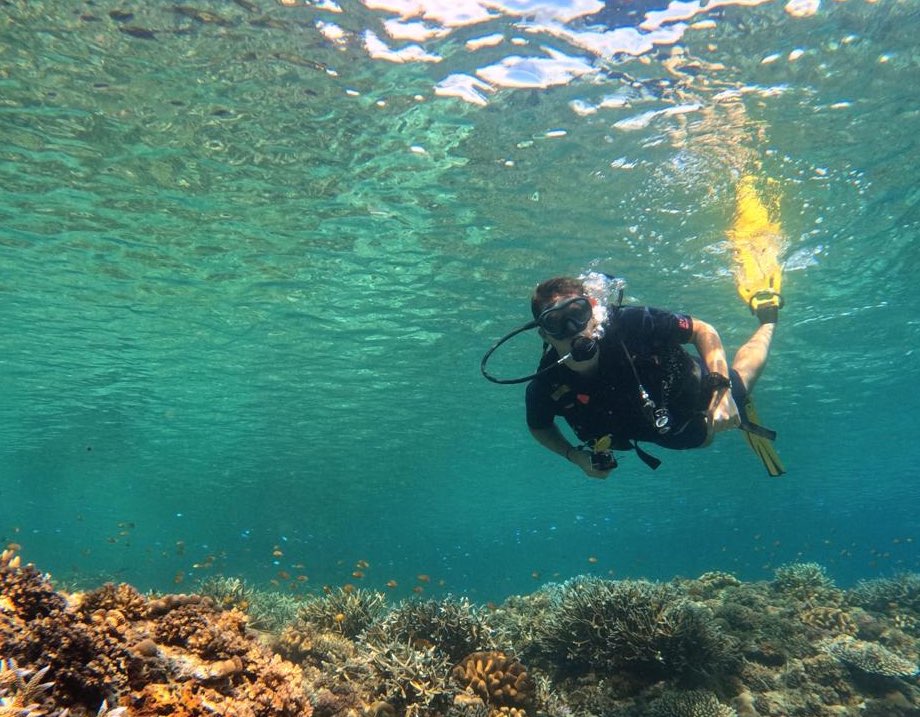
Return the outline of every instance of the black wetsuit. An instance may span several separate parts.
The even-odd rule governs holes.
[[[701,446],[707,437],[706,413],[711,395],[704,387],[702,362],[692,357],[682,345],[689,342],[693,333],[692,319],[688,315],[647,307],[611,307],[600,343],[598,372],[589,377],[573,371],[562,364],[529,382],[526,393],[527,423],[533,429],[552,428],[555,416],[562,416],[582,441],[589,442],[609,434],[614,450],[624,450],[635,447],[635,441],[651,442],[672,449],[686,449]],[[655,426],[649,410],[643,407],[639,380],[657,408],[666,408],[670,416],[669,430],[661,433]],[[559,357],[551,347],[541,359],[540,368],[552,365]]]

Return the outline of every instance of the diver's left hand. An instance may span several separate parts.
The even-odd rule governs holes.
[[[708,440],[711,440],[714,434],[725,430],[739,427],[741,422],[739,412],[734,400],[729,390],[722,390],[715,396],[707,416],[708,430]]]

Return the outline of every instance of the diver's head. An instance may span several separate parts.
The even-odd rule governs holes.
[[[558,277],[544,282],[537,286],[531,300],[531,307],[540,336],[557,350],[560,356],[568,354],[570,359],[575,362],[589,361],[596,355],[597,347],[596,322],[594,316],[594,301],[587,296],[580,280],[567,277]]]

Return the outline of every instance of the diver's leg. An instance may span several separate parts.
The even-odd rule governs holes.
[[[752,391],[755,384],[762,372],[767,360],[776,325],[775,323],[763,323],[754,333],[751,337],[738,351],[733,360],[732,367],[738,374],[748,392]]]

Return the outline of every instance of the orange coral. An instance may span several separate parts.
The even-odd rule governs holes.
[[[828,632],[836,634],[855,636],[858,632],[858,626],[855,619],[847,612],[835,607],[818,606],[804,611],[800,616],[801,620],[807,625],[823,632]]]
[[[524,709],[533,701],[534,687],[523,664],[516,659],[498,651],[480,651],[472,653],[462,660],[453,670],[454,678],[463,685],[469,687],[487,704],[493,708],[493,713],[516,715],[524,714]]]
[[[128,585],[107,585],[76,600],[55,591],[48,580],[32,566],[22,566],[18,558],[6,550],[0,557],[0,654],[34,670],[38,662],[48,666],[48,680],[55,682],[53,692],[40,707],[47,713],[66,704],[94,713],[103,700],[112,703],[115,698],[141,716],[196,717],[223,713],[237,717],[309,717],[313,711],[304,689],[302,669],[273,654],[246,631],[246,617],[238,611],[220,612],[211,601],[197,596],[169,596],[148,600]]]

